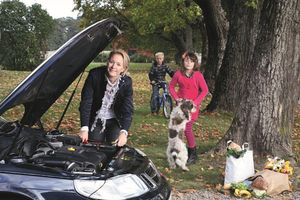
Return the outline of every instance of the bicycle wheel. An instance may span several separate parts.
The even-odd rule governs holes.
[[[163,112],[164,116],[168,119],[170,118],[170,115],[172,111],[173,106],[172,101],[172,100],[171,96],[167,95],[166,95],[163,102]]]

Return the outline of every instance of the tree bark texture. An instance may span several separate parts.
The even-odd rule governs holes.
[[[218,107],[221,109],[228,111],[234,111],[240,99],[239,88],[238,90],[239,85],[243,85],[243,70],[246,65],[251,60],[254,48],[257,32],[257,28],[261,6],[261,4],[255,9],[249,7],[245,5],[246,0],[235,0],[232,10],[229,21],[229,26],[228,37],[225,51],[221,67],[217,77],[213,93],[213,96],[211,101],[208,105],[206,109],[208,112],[212,112]]]
[[[207,32],[208,42],[208,53],[207,64],[205,67],[204,76],[208,85],[210,91],[213,91],[214,84],[220,67],[222,62],[223,57],[227,39],[228,23],[224,12],[222,8],[220,0],[193,0],[198,4],[202,10],[205,24]]]
[[[206,64],[207,66],[208,50],[208,41],[206,28],[203,20],[201,20],[201,22],[199,24],[200,30],[202,37],[202,46],[201,55],[202,53],[201,60],[200,71],[203,72],[205,68]]]
[[[299,96],[300,43],[300,0],[291,0],[287,1],[277,0],[264,0],[262,6],[255,45],[252,58],[246,65],[244,69],[245,74],[244,79],[244,84],[239,87],[241,94],[241,99],[236,112],[231,126],[218,146],[224,148],[227,140],[232,139],[238,143],[249,142],[254,151],[262,155],[269,154],[279,156],[292,156],[292,151],[291,136],[294,120],[294,115]]]
[[[184,29],[172,33],[171,38],[177,49],[177,54],[175,55],[175,59],[177,64],[181,64],[181,56],[185,51],[189,50],[193,50],[193,29],[191,25],[187,25]]]

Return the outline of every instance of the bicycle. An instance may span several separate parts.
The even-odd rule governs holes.
[[[159,113],[160,108],[163,107],[163,113],[165,117],[165,118],[169,119],[173,108],[173,104],[171,96],[169,92],[168,85],[165,81],[158,81],[160,82],[152,83],[152,85],[157,85],[160,92],[160,88],[164,89],[163,90],[163,93],[159,92],[158,106],[157,107],[156,113]],[[157,101],[158,100],[153,98],[153,94],[152,93],[151,100],[151,105],[156,104]]]

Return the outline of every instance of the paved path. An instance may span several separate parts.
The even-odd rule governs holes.
[[[237,198],[232,195],[225,195],[221,193],[214,191],[206,190],[202,190],[204,191],[198,191],[186,193],[177,193],[172,195],[172,200],[233,200],[240,199],[242,198]],[[288,193],[280,195],[273,197],[268,197],[262,199],[264,200],[283,200],[281,199],[288,200],[299,200],[300,198],[300,191],[296,191],[294,192]],[[250,198],[253,199],[258,199],[256,198]]]

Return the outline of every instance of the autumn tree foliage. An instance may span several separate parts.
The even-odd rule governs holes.
[[[173,54],[178,59],[184,51],[189,50],[200,51],[202,47],[202,37],[199,29],[201,22],[201,9],[192,1],[180,0],[176,1],[170,0],[164,1],[146,0],[148,1],[133,0],[129,1],[125,0],[115,0],[111,1],[101,0],[92,1],[80,0],[76,0],[77,8],[82,14],[82,25],[85,26],[98,20],[110,17],[115,17],[121,19],[124,25],[122,28],[123,34],[129,41],[131,47],[137,47],[146,49],[150,49],[154,51],[163,51],[167,54]]]
[[[24,3],[14,0],[12,1],[5,1],[1,2],[0,7],[0,63],[5,69],[16,70],[32,70],[40,63],[47,48],[47,36],[51,33],[54,22],[52,18],[46,11],[42,9],[40,4],[34,4],[28,8]]]

